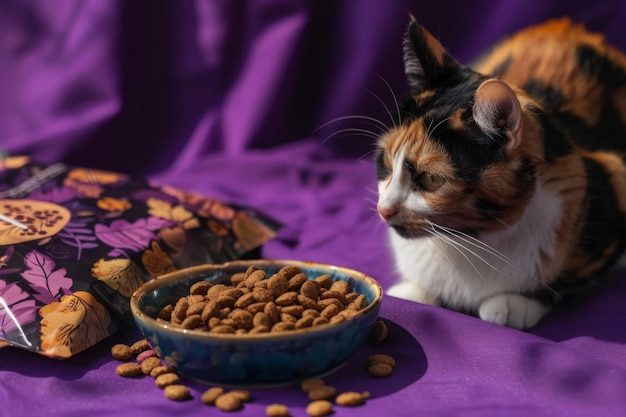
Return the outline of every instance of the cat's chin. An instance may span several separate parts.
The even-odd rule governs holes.
[[[424,237],[429,236],[429,234],[426,230],[419,228],[409,228],[405,226],[399,225],[389,225],[397,234],[403,238],[408,239],[416,239]]]

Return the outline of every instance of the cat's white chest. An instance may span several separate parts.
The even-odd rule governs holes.
[[[535,194],[526,211],[519,221],[505,230],[481,237],[481,242],[469,236],[444,234],[418,239],[404,239],[390,229],[390,238],[398,271],[406,285],[395,286],[390,294],[418,301],[430,302],[429,298],[436,297],[448,306],[458,309],[476,310],[483,300],[497,294],[530,292],[541,287],[541,256],[549,256],[553,254],[555,234],[561,218],[560,201],[558,197],[537,187]]]

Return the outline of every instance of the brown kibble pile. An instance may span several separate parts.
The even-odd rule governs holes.
[[[327,274],[321,275],[309,280],[299,268],[287,265],[269,278],[263,270],[250,266],[245,273],[236,273],[229,278],[230,285],[220,284],[213,284],[207,281],[200,281],[191,286],[189,295],[181,298],[174,304],[167,305],[158,313],[157,320],[174,327],[220,334],[231,334],[240,335],[273,332],[284,332],[318,326],[330,323],[336,324],[345,321],[367,306],[367,301],[364,295],[353,292],[349,284],[343,281],[335,281]]]
[[[213,387],[204,392],[201,397],[202,402],[208,405],[214,405],[222,411],[237,411],[243,407],[243,403],[251,401],[252,397],[249,391],[240,389],[227,392],[226,393],[222,387]]]
[[[394,370],[396,363],[395,359],[388,355],[384,354],[375,354],[370,356],[369,357],[369,366],[368,371],[371,376],[378,377],[386,377],[392,374]]]

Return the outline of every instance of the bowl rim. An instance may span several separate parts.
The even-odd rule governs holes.
[[[130,308],[134,318],[160,330],[182,336],[205,340],[246,342],[251,341],[265,341],[306,334],[322,333],[331,328],[339,328],[368,313],[378,308],[382,300],[383,292],[381,285],[373,278],[357,270],[330,264],[308,261],[273,259],[258,259],[256,260],[238,260],[217,264],[204,264],[185,268],[159,276],[148,281],[135,290],[130,299]],[[374,300],[364,308],[351,317],[340,323],[330,323],[308,328],[286,331],[239,335],[214,333],[196,330],[184,329],[167,325],[158,321],[139,309],[139,299],[149,292],[163,285],[174,282],[193,275],[200,275],[232,267],[247,267],[252,265],[265,266],[289,265],[304,268],[338,271],[349,276],[366,282],[372,289],[375,295]]]

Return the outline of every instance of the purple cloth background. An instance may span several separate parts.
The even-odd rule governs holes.
[[[399,45],[410,9],[462,62],[469,62],[496,40],[529,24],[565,14],[606,35],[610,42],[626,51],[626,6],[618,1],[595,2],[546,0],[530,4],[526,0],[463,2],[439,1],[171,1],[30,1],[6,0],[0,3],[0,147],[15,153],[28,153],[44,161],[61,161],[143,175],[181,187],[257,207],[286,224],[279,237],[264,248],[264,257],[303,259],[334,263],[363,270],[388,287],[395,279],[384,226],[374,213],[374,170],[368,156],[374,140],[360,136],[324,138],[343,128],[372,128],[353,120],[315,131],[318,126],[337,117],[358,113],[388,121],[386,112],[368,89],[393,108],[393,101],[379,73],[400,97],[404,89]],[[386,297],[381,314],[392,324],[389,342],[381,347],[366,346],[328,381],[341,389],[370,389],[374,397],[359,409],[336,408],[336,416],[626,416],[626,275],[617,272],[614,282],[576,308],[552,314],[537,328],[525,333],[497,326],[458,313]],[[180,404],[166,401],[150,379],[128,380],[116,377],[108,349],[115,342],[136,340],[137,333],[129,330],[63,363],[11,348],[0,349],[0,416],[100,416],[127,414],[149,416],[220,414],[205,407],[197,399],[201,386],[192,383],[196,400]],[[265,405],[276,400],[291,405],[294,417],[304,416],[305,396],[294,388],[253,392],[256,399],[241,415],[261,417]],[[364,374],[365,357],[375,351],[392,352],[400,363],[393,378],[374,380]]]

